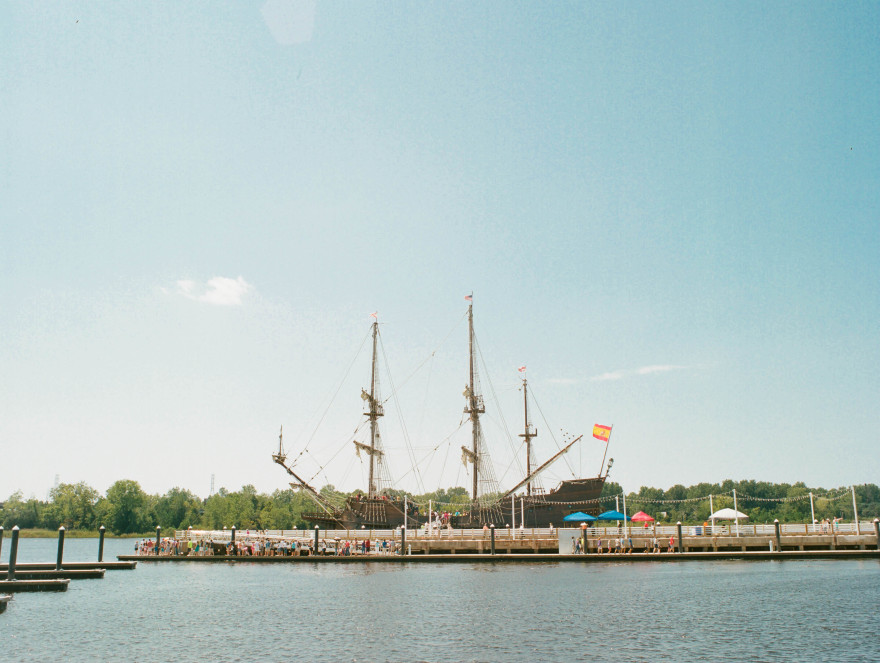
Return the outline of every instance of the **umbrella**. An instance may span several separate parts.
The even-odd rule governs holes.
[[[723,520],[748,519],[748,515],[730,508],[723,508],[710,515],[708,519],[714,520],[718,519]]]
[[[639,511],[630,518],[634,522],[653,522],[655,519],[642,511]]]
[[[598,516],[598,520],[609,520],[607,521],[616,520],[631,520],[631,518],[624,516],[624,514],[618,511],[610,510],[603,513]]]
[[[590,515],[583,512],[575,512],[564,517],[563,520],[566,522],[588,522],[595,521],[598,519],[594,516]]]

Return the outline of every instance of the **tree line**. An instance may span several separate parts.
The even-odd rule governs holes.
[[[56,529],[94,530],[103,525],[114,534],[144,533],[160,526],[164,529],[220,529],[234,525],[240,529],[299,529],[311,526],[302,516],[317,509],[309,495],[288,489],[261,494],[250,484],[233,493],[224,488],[204,500],[183,488],[173,488],[162,495],[150,495],[134,480],[119,480],[103,494],[84,482],[73,484],[61,483],[50,491],[48,500],[24,499],[21,492],[13,493],[0,507],[0,523],[5,527]],[[751,522],[811,522],[811,504],[808,495],[813,494],[813,512],[817,520],[838,517],[853,519],[852,494],[848,486],[835,489],[809,488],[803,482],[794,484],[728,480],[718,484],[701,483],[690,486],[675,485],[666,490],[646,486],[625,495],[628,515],[642,509],[660,522],[700,523],[708,519],[710,512],[709,494],[715,510],[734,505],[733,490],[737,491],[737,508],[748,515]],[[418,495],[396,491],[392,493],[426,507],[430,499],[436,511],[469,504],[470,498],[466,488],[455,487]],[[880,488],[873,483],[854,486],[860,521],[880,517]],[[598,509],[623,508],[622,488],[614,482],[606,482]],[[358,492],[344,493],[327,484],[321,490],[322,496],[337,504]]]

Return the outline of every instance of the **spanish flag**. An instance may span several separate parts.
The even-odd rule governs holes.
[[[593,430],[593,436],[597,439],[607,442],[609,440],[611,432],[611,427],[597,424],[595,424]]]

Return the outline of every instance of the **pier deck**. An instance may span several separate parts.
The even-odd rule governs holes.
[[[62,579],[76,580],[87,579],[100,579],[104,577],[104,569],[61,569],[57,570],[53,568],[43,570],[21,569],[16,565],[15,576],[15,580],[39,580]]]
[[[819,559],[874,559],[880,561],[880,550],[838,550],[772,551],[758,551],[689,552],[678,553],[588,554],[562,554],[556,553],[508,554],[504,553],[490,554],[362,555],[340,556],[331,555],[258,557],[244,556],[119,556],[121,560],[132,560],[162,563],[249,563],[264,564],[307,563],[424,563],[448,562],[457,563],[482,562],[568,562],[581,563],[706,561],[711,560],[796,560]]]
[[[45,580],[0,580],[0,592],[7,593],[50,591],[67,591],[70,579],[47,579]]]
[[[63,562],[61,566],[62,570],[130,570],[136,568],[136,562],[124,561],[104,561],[100,562]],[[48,570],[55,570],[56,566],[55,563],[16,563],[16,576],[21,572]],[[8,564],[0,564],[0,573],[6,573],[8,570]]]

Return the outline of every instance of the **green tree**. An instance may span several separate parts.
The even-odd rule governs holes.
[[[44,525],[51,523],[53,528],[63,524],[66,529],[94,529],[96,516],[95,508],[100,498],[100,493],[83,481],[76,484],[61,483],[50,491],[50,504],[44,519]]]
[[[119,480],[108,489],[106,499],[106,512],[109,528],[112,532],[117,534],[141,532],[151,527],[148,497],[141,488],[138,482],[131,480]]]
[[[153,510],[156,517],[157,524],[164,528],[185,529],[190,526],[196,526],[201,518],[202,503],[199,498],[187,490],[176,487],[170,490],[163,496],[156,498]]]
[[[32,528],[40,526],[42,513],[46,507],[46,503],[39,501],[32,497],[27,500],[23,500],[21,491],[17,491],[10,496],[4,504],[2,514],[2,523],[5,528],[11,528],[17,526],[22,529],[27,528]]]
[[[201,528],[206,529],[219,530],[233,525],[230,518],[230,505],[228,493],[224,487],[219,492],[211,496],[206,500],[201,520]]]

